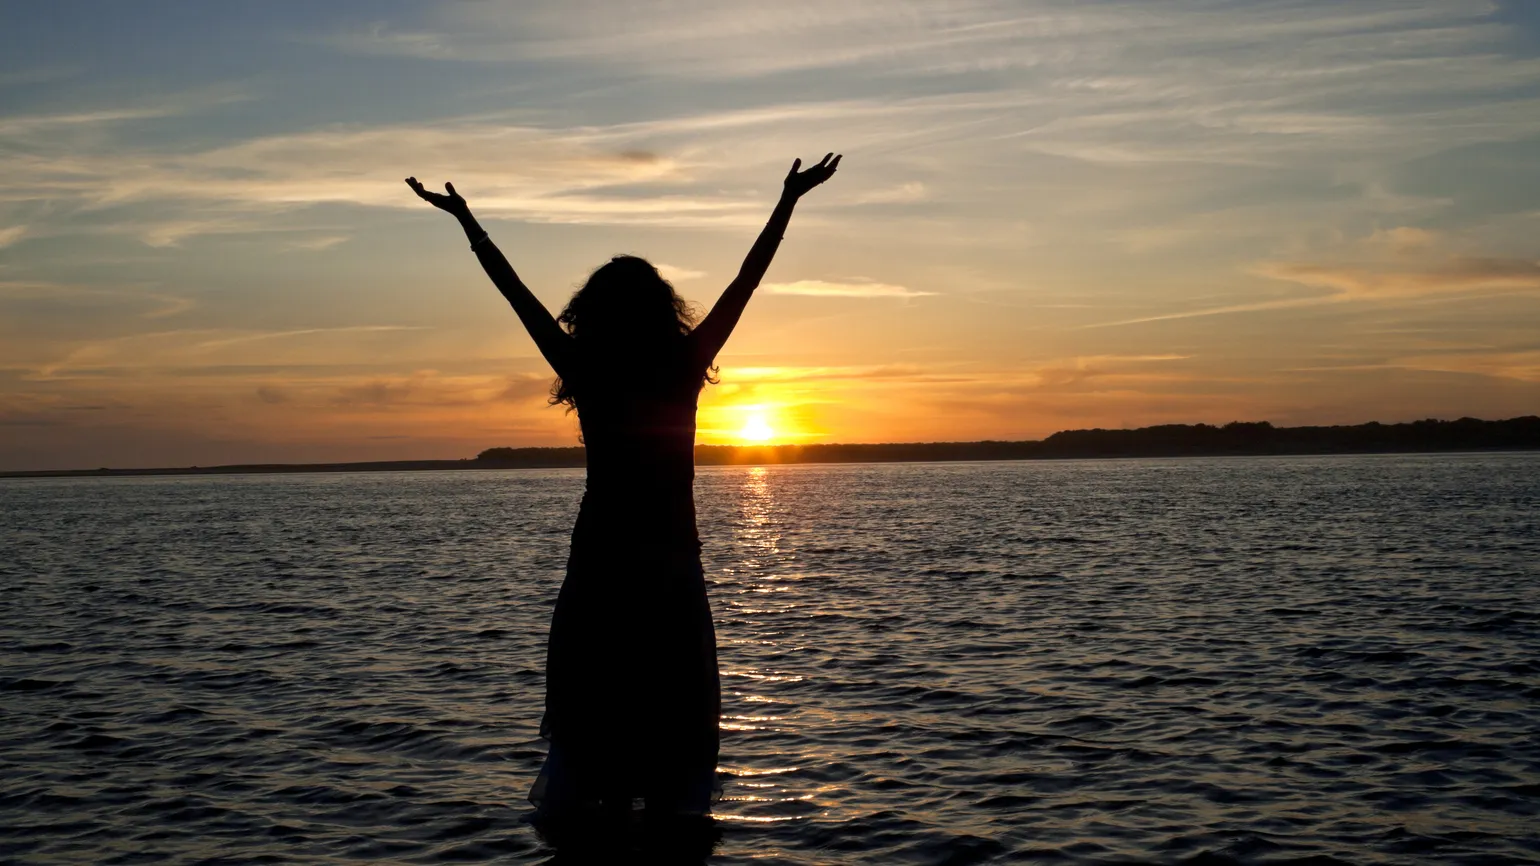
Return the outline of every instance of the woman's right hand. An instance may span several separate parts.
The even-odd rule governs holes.
[[[784,182],[784,192],[794,198],[799,198],[807,192],[828,180],[837,170],[842,155],[837,155],[831,152],[826,155],[821,162],[803,171],[799,171],[801,164],[800,158],[796,159]]]
[[[469,208],[466,200],[457,193],[452,184],[446,182],[445,187],[447,194],[441,194],[428,191],[415,177],[408,177],[404,181],[420,198],[438,208],[458,217],[469,216]]]

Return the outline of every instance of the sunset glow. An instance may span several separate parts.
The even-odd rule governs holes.
[[[700,396],[702,443],[1023,440],[1074,428],[1265,419],[1279,425],[1525,415],[1540,407],[1540,209],[1540,19],[1534,4],[1456,0],[1221,4],[1145,0],[887,5],[557,2],[374,4],[191,4],[182,12],[124,4],[16,4],[0,41],[0,469],[459,458],[493,446],[576,445],[577,418],[547,404],[552,374],[455,229],[401,183],[453,181],[527,284],[554,313],[593,268],[621,251],[648,257],[686,298],[706,310],[732,278],[771,208],[790,160],[844,152],[839,178],[800,206],[766,279],[718,360],[721,380]]]
[[[758,414],[750,416],[739,433],[739,437],[743,440],[749,442],[766,442],[774,438],[775,432],[763,416]]]

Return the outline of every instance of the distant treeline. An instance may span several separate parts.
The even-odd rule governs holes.
[[[1267,422],[1234,422],[1224,425],[1164,425],[1133,429],[1060,431],[1043,440],[883,444],[832,444],[729,446],[697,445],[696,460],[699,465],[738,465],[751,464],[960,461],[1139,457],[1216,456],[1513,450],[1540,450],[1540,416],[1526,416],[1497,422],[1466,418],[1453,421],[1428,420],[1394,424],[1369,423],[1351,426],[1275,427]],[[163,475],[580,467],[585,464],[582,446],[521,448],[497,447],[484,450],[473,459],[311,464],[259,464],[151,469],[115,469],[0,472],[0,477]]]
[[[1527,416],[1496,422],[1464,417],[1454,421],[1426,420],[1393,424],[1370,423],[1350,426],[1273,427],[1269,422],[1233,422],[1222,426],[1202,425],[1163,425],[1130,430],[1077,430],[1056,433],[1041,442],[1041,457],[1068,457],[1307,454],[1540,449],[1540,416]]]
[[[1098,429],[1063,431],[1038,441],[991,441],[936,443],[731,446],[697,445],[696,460],[698,465],[870,462],[907,462],[1075,458],[1256,455],[1505,450],[1540,450],[1540,417],[1527,416],[1498,422],[1467,418],[1452,421],[1428,420],[1407,423],[1319,427],[1275,427],[1267,422],[1234,422],[1224,425],[1163,425],[1127,430]],[[473,463],[488,466],[583,466],[583,449],[573,448],[491,448],[480,453]]]

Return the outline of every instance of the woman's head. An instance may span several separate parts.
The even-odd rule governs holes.
[[[597,269],[574,295],[557,320],[580,342],[602,341],[606,343],[649,343],[687,335],[696,323],[690,306],[658,272],[656,268],[640,257],[621,254]]]
[[[616,375],[657,369],[660,374],[671,365],[697,320],[691,305],[679,296],[653,265],[638,256],[618,255],[594,271],[568,303],[557,320],[575,339],[580,353],[598,365],[598,369],[611,368]],[[552,389],[552,403],[576,404],[571,382],[558,379]]]

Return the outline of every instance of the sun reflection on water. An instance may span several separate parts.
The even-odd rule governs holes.
[[[735,743],[752,744],[749,751],[778,755],[761,766],[743,766],[744,762],[731,760],[721,771],[737,780],[728,787],[716,813],[723,820],[767,825],[827,818],[832,806],[819,784],[810,786],[800,776],[810,757],[803,748],[785,739],[808,710],[792,693],[800,691],[810,671],[797,664],[805,636],[785,628],[786,617],[797,617],[801,606],[791,600],[797,582],[794,557],[784,546],[785,478],[778,467],[745,467],[735,480],[736,504],[731,558],[724,563],[725,578],[717,587],[730,627],[718,631],[735,634],[723,642],[724,713],[720,725],[724,735],[724,758],[734,754]]]

